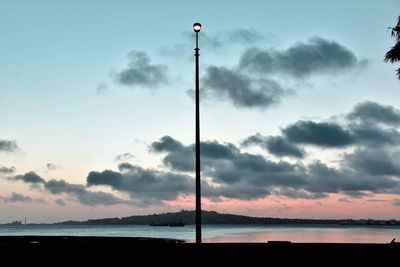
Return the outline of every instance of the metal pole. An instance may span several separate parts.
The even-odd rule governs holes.
[[[200,171],[200,131],[199,100],[199,59],[198,36],[198,32],[196,32],[196,46],[195,50],[196,66],[196,120],[196,244],[201,244],[202,240],[201,229],[201,204]]]

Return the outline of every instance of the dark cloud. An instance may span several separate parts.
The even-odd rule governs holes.
[[[400,145],[400,133],[396,127],[384,127],[370,121],[363,117],[367,112],[357,112],[364,109],[359,107],[371,106],[367,101],[367,105],[357,105],[355,109],[344,118],[351,120],[344,124],[340,124],[336,122],[315,122],[310,120],[306,121],[301,120],[289,125],[282,129],[282,136],[270,136],[266,137],[259,134],[251,135],[242,142],[242,146],[257,145],[266,150],[270,153],[277,156],[289,156],[297,158],[301,158],[305,157],[305,152],[302,147],[298,147],[298,145],[311,145],[324,148],[344,148],[350,146],[369,147],[378,148],[384,146],[396,146]],[[374,103],[374,107],[383,107],[387,114],[392,114],[392,117],[383,119],[385,112],[380,112],[381,115],[377,115],[373,120],[383,122],[387,125],[395,125],[395,112],[387,106],[382,106]],[[361,119],[356,121],[356,117]]]
[[[157,153],[167,153],[162,162],[167,166],[168,166],[175,170],[182,171],[194,171],[194,154],[195,146],[187,147],[177,140],[176,140],[169,136],[164,136],[158,141],[153,142],[150,146],[150,151]]]
[[[355,140],[357,143],[375,147],[385,145],[396,145],[400,144],[400,133],[395,129],[385,129],[381,127],[368,123],[364,123],[362,124],[349,124],[349,128],[353,133]]]
[[[127,68],[114,75],[116,79],[120,84],[129,86],[134,87],[146,87],[150,88],[155,87],[163,83],[168,83],[167,70],[167,66],[163,65],[151,64],[151,60],[147,53],[134,50],[128,53],[128,58],[129,62]]]
[[[15,152],[20,149],[19,148],[16,142],[17,141],[11,140],[0,140],[0,152]]]
[[[176,140],[169,136],[164,136],[159,140],[161,141],[156,141],[151,144],[150,146],[150,150],[156,152],[169,152],[180,151],[185,148],[184,147],[182,143],[177,140]]]
[[[63,180],[55,180],[53,179],[45,183],[45,190],[51,193],[56,195],[65,193],[72,197],[76,198],[81,204],[89,206],[94,206],[103,205],[107,206],[110,205],[125,204],[129,204],[129,201],[124,200],[120,199],[109,193],[99,191],[97,192],[90,191],[85,188],[85,186],[78,184],[70,184]]]
[[[60,199],[58,199],[54,200],[55,203],[60,206],[66,206],[66,204],[64,200]]]
[[[13,180],[18,181],[22,181],[26,183],[41,183],[45,184],[46,182],[46,181],[34,172],[32,171],[29,172],[23,175],[17,175],[10,179]]]
[[[45,191],[55,195],[62,194],[64,193],[76,199],[81,204],[90,206],[105,205],[128,204],[133,204],[129,201],[120,199],[109,193],[101,192],[95,192],[87,190],[85,186],[78,184],[71,184],[63,180],[57,180],[53,179],[49,181],[46,181],[41,177],[32,171],[22,175],[17,175],[8,179],[15,181],[22,181],[32,185],[36,185],[43,184]],[[36,190],[39,188],[31,188]]]
[[[282,131],[285,137],[291,142],[301,144],[306,144],[319,146],[324,147],[344,147],[349,145],[354,144],[355,140],[354,136],[347,130],[337,124],[324,122],[319,123],[311,121],[297,121],[297,122],[283,129]]]
[[[93,172],[90,172],[87,178],[87,184],[88,186],[101,185],[108,185],[112,187],[119,187],[122,185],[123,181],[123,177],[121,173],[115,172],[110,170],[106,170],[102,172],[101,173],[92,171]],[[132,164],[125,163],[121,165],[125,165],[131,168],[133,168]],[[121,167],[122,170],[126,170],[125,167]]]
[[[134,165],[133,165],[129,163],[120,163],[118,166],[118,167],[120,171],[120,172],[131,171],[134,169]]]
[[[337,42],[324,39],[320,37],[314,37],[305,42],[299,42],[290,47],[286,50],[282,51],[271,49],[267,49],[251,48],[244,52],[240,58],[239,67],[246,70],[264,75],[275,73],[290,75],[297,78],[301,78],[315,74],[332,74],[344,71],[365,64],[365,61],[359,61],[352,51]]]
[[[348,120],[360,120],[369,123],[379,123],[396,126],[400,126],[400,111],[392,107],[394,106],[387,106],[378,104],[378,103],[368,101],[366,102],[360,103],[355,106],[352,112],[347,115]]]
[[[271,49],[262,49],[255,47],[246,50],[241,56],[238,65],[230,68],[222,66],[208,66],[205,70],[205,74],[202,78],[202,98],[208,98],[231,102],[238,107],[245,108],[266,108],[272,105],[279,103],[284,96],[292,94],[293,91],[287,83],[282,83],[282,75],[287,75],[297,78],[301,78],[317,74],[332,74],[353,69],[365,64],[365,61],[359,61],[355,55],[348,49],[342,45],[336,42],[323,39],[319,37],[309,39],[306,43],[299,42],[286,50],[282,51]],[[229,35],[232,39],[251,42],[255,42],[260,36],[250,31],[245,31],[237,30]],[[220,42],[216,38],[214,46],[219,46]],[[187,94],[191,96],[193,91],[188,89]],[[279,74],[276,78],[273,74]]]
[[[133,159],[135,156],[132,154],[128,152],[115,156],[115,161],[125,161]]]
[[[353,170],[344,168],[338,169],[330,167],[318,161],[307,166],[307,185],[305,189],[310,192],[329,193],[343,193],[349,196],[354,197],[370,196],[370,193],[392,193],[396,191],[400,188],[400,181],[389,177],[363,174]]]
[[[230,143],[221,144],[216,141],[208,141],[200,143],[202,168],[203,175],[212,178],[213,182],[219,184],[219,187],[213,189],[209,193],[218,196],[230,197],[235,196],[242,199],[253,199],[265,197],[270,194],[270,187],[288,184],[298,185],[305,182],[301,175],[296,174],[296,166],[285,162],[275,162],[269,161],[260,155],[256,155],[245,153],[241,153],[237,147]],[[194,171],[194,145],[184,146],[178,141],[168,136],[162,138],[157,142],[152,143],[152,147],[155,143],[157,147],[163,147],[163,149],[153,149],[154,152],[162,152],[166,153],[163,159],[163,163],[167,166],[176,171]],[[180,146],[174,146],[169,150],[165,148],[167,143],[178,143]]]
[[[279,102],[282,96],[288,93],[289,91],[282,88],[280,84],[270,79],[255,79],[243,73],[223,67],[210,66],[206,68],[206,73],[202,80],[202,82],[204,93],[207,97],[222,99],[228,99],[233,102],[233,104],[239,107],[252,107],[265,108],[270,106]]]
[[[266,150],[270,153],[278,157],[289,156],[287,157],[301,158],[305,158],[305,151],[302,149],[291,143],[286,139],[281,136],[271,136],[265,137],[258,133],[256,135],[248,136],[241,144],[242,146],[247,147],[251,145],[257,145]]]
[[[400,178],[400,151],[391,152],[385,149],[377,148],[379,149],[364,148],[366,149],[356,149],[353,153],[349,154],[345,154],[344,159],[345,163],[350,167],[359,171],[365,173],[372,175],[389,175],[396,176]]]
[[[46,166],[48,170],[55,170],[61,168],[61,167],[52,163],[47,163]]]
[[[15,167],[11,166],[13,167],[7,167],[4,166],[0,167],[0,175],[9,175],[14,173],[15,171]]]
[[[158,141],[153,142],[150,146],[150,151],[158,153],[167,153],[163,160],[164,164],[175,170],[182,171],[194,171],[194,158],[195,148],[194,144],[187,146],[169,136],[164,136]],[[205,142],[200,142],[201,158],[203,162],[206,162],[221,159],[232,159],[236,157],[240,150],[232,144],[220,144],[216,141],[209,141]]]
[[[154,204],[161,204],[161,200],[176,200],[180,194],[192,194],[194,191],[194,179],[188,175],[176,174],[168,172],[163,172],[151,169],[145,169],[135,165],[127,164],[120,165],[120,169],[125,172],[122,173],[106,170],[102,172],[90,172],[87,178],[87,186],[100,185],[107,185],[116,190],[129,193],[130,197],[145,204],[149,203]]]
[[[349,190],[342,192],[349,197],[355,199],[360,199],[366,197],[373,197],[374,195],[374,194],[362,191],[352,190]]]
[[[4,202],[5,203],[17,203],[15,202],[30,203],[34,202],[37,203],[43,203],[41,204],[47,203],[42,199],[32,199],[31,197],[22,195],[22,194],[17,193],[13,192],[10,197],[6,198],[4,197],[0,197]]]
[[[340,168],[332,168],[318,161],[305,166],[297,164],[291,164],[284,161],[274,162],[266,159],[260,155],[251,154],[242,152],[232,144],[221,144],[215,141],[201,142],[202,155],[201,160],[203,177],[210,177],[217,187],[210,191],[210,195],[229,197],[235,196],[242,199],[257,199],[272,194],[284,195],[293,198],[299,198],[314,199],[327,197],[328,193],[342,193],[354,198],[368,196],[377,193],[393,193],[400,192],[400,181],[379,173],[366,173],[352,166],[344,165]],[[157,147],[165,147],[162,149],[152,151],[166,153],[162,161],[165,165],[176,171],[194,171],[194,144],[186,146],[171,137],[163,137],[157,143]],[[166,150],[163,140],[167,143],[174,143],[180,145]],[[253,192],[248,194],[245,192]]]

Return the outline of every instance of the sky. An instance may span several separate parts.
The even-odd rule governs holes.
[[[264,217],[299,218],[351,218],[400,219],[400,83],[395,74],[397,65],[383,62],[384,54],[396,43],[387,28],[396,24],[400,9],[400,1],[200,1],[60,1],[15,1],[1,0],[0,8],[0,223],[26,219],[30,222],[50,222],[170,212],[195,209],[194,196],[194,44],[193,23],[200,22],[203,28],[199,34],[200,61],[202,209]]]

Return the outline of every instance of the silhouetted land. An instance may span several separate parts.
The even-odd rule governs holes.
[[[342,225],[400,225],[400,221],[392,220],[378,220],[364,219],[360,220],[346,219],[295,219],[262,217],[254,217],[230,214],[223,214],[212,211],[202,211],[202,224],[319,224]],[[167,225],[171,222],[189,224],[195,224],[195,212],[193,211],[181,210],[183,211],[172,213],[167,213],[148,215],[133,216],[118,218],[92,219],[85,221],[68,221],[57,223],[55,224],[64,225],[128,225],[132,224],[145,225],[155,224],[158,225]]]
[[[384,244],[346,244],[324,243],[299,243],[279,242],[257,243],[209,243],[198,246],[193,243],[183,243],[178,240],[166,239],[107,237],[76,237],[24,236],[2,237],[0,239],[0,252],[1,266],[123,266],[244,266],[393,266],[398,266],[400,251],[400,243]]]

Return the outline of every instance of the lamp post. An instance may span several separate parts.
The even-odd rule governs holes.
[[[196,35],[195,61],[195,74],[196,78],[195,82],[196,86],[195,92],[196,98],[196,140],[196,151],[195,155],[196,161],[196,244],[201,244],[202,240],[201,229],[201,191],[200,184],[201,186],[200,179],[200,126],[199,117],[200,119],[199,112],[199,57],[198,38],[198,34],[201,29],[201,23],[194,23],[193,28]]]

